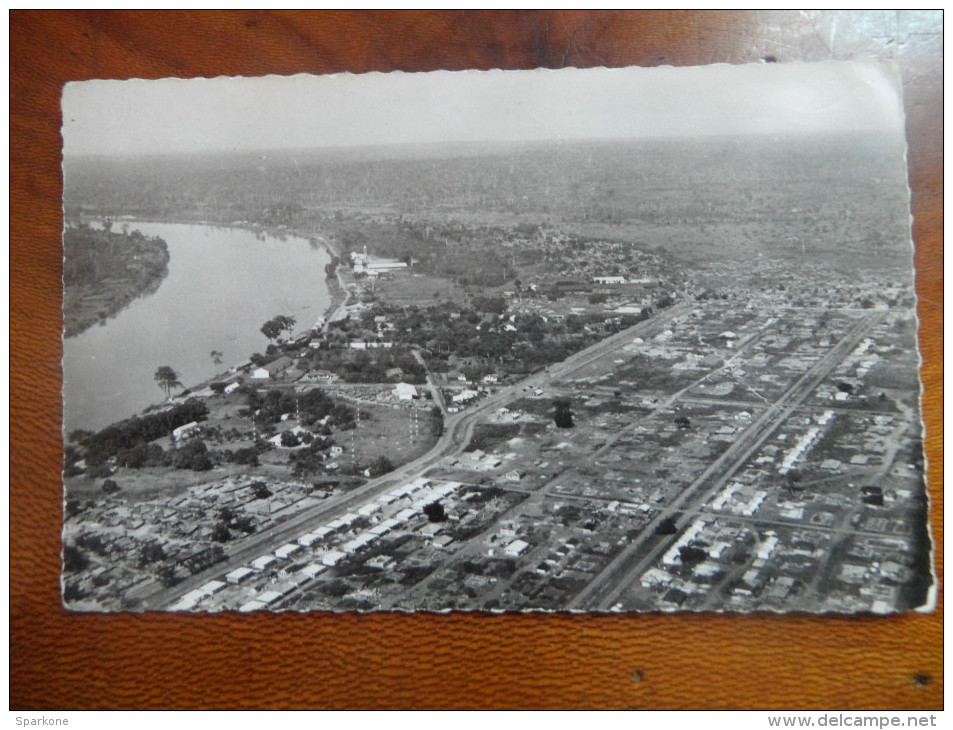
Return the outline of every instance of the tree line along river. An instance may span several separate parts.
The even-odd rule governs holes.
[[[192,224],[137,222],[129,225],[147,236],[159,236],[167,242],[170,258],[168,275],[155,293],[135,300],[114,317],[64,341],[63,373],[64,430],[99,429],[165,399],[154,377],[156,369],[164,364],[173,367],[186,387],[206,380],[267,347],[268,342],[259,330],[262,324],[279,313],[296,317],[298,330],[306,328],[324,314],[331,301],[324,268],[331,258],[325,248],[298,237],[279,238],[245,229]],[[222,353],[218,364],[211,352]]]

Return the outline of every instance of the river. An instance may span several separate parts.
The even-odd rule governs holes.
[[[67,431],[78,428],[99,429],[165,399],[153,376],[158,366],[171,365],[186,386],[198,384],[257,352],[264,353],[269,342],[259,330],[262,324],[279,313],[296,317],[296,333],[308,330],[325,312],[331,301],[324,269],[330,258],[325,248],[298,237],[279,238],[244,229],[188,224],[137,222],[128,225],[148,236],[159,236],[167,242],[170,256],[168,275],[154,294],[136,300],[112,318],[64,341],[64,426]],[[223,353],[217,365],[211,351]]]

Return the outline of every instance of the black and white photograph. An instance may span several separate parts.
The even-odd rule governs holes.
[[[936,597],[924,464],[910,205],[900,75],[893,63],[832,61],[684,67],[391,73],[72,82],[63,91],[63,462],[62,602],[73,611],[776,612],[878,614],[933,610]]]

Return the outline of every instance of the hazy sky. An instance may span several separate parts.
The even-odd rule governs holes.
[[[898,76],[893,66],[872,62],[829,62],[813,64],[765,64],[613,69],[406,73],[351,75],[75,82],[68,84],[63,93],[64,154],[152,154],[201,151],[244,150],[432,142],[610,138],[696,134],[842,130],[903,131],[903,115]]]

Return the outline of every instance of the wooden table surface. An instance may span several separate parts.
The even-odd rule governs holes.
[[[435,615],[431,614],[81,615],[62,610],[59,599],[61,504],[61,150],[59,97],[64,82],[93,78],[241,75],[409,70],[664,65],[870,58],[898,59],[904,81],[915,240],[929,484],[938,571],[942,579],[942,14],[934,11],[709,11],[473,11],[195,12],[11,11],[11,97],[10,696],[12,709],[333,708],[932,709],[942,708],[942,595],[937,612],[888,617],[780,615]]]

